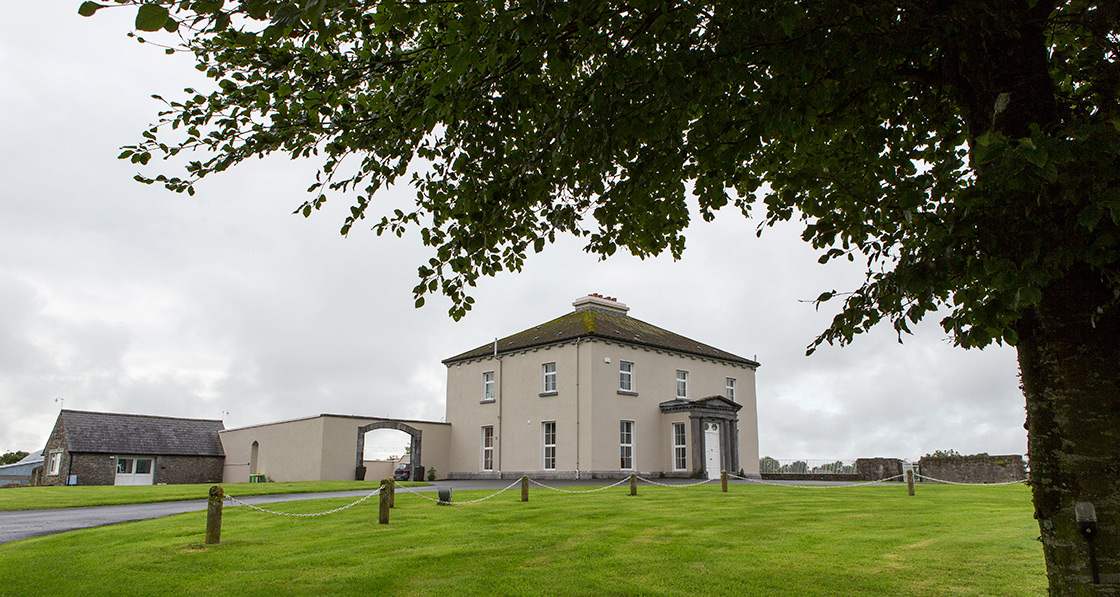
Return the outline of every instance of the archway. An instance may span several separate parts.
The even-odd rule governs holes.
[[[259,441],[252,441],[251,447],[249,469],[249,474],[254,475],[258,473],[259,447]]]
[[[422,468],[421,440],[422,432],[418,429],[404,423],[393,421],[381,421],[358,427],[357,434],[355,476],[356,481],[364,479],[365,469],[363,463],[365,448],[365,436],[367,432],[379,429],[394,429],[408,433],[411,439],[410,446],[410,458],[412,473],[412,480],[422,480],[421,474]]]

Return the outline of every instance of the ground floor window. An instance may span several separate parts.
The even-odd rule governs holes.
[[[61,456],[61,452],[51,452],[50,456],[48,468],[48,475],[58,475],[60,470]]]
[[[149,457],[145,458],[129,457],[124,457],[118,456],[116,466],[115,485],[151,485],[153,482],[153,467],[154,459]]]
[[[623,470],[633,470],[634,466],[633,461],[633,439],[634,421],[620,421],[620,468]]]
[[[674,470],[686,470],[687,466],[687,455],[686,440],[685,423],[672,423],[673,435],[672,440],[673,444]]]
[[[494,451],[494,430],[493,426],[484,426],[482,429],[482,471],[492,471],[494,467],[493,457]]]
[[[543,470],[556,470],[556,422],[543,422],[542,427],[543,453]]]

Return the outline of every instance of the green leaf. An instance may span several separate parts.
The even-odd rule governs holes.
[[[98,10],[106,6],[90,1],[86,1],[81,4],[78,11],[78,14],[84,17],[90,17]]]
[[[163,6],[154,4],[144,4],[139,7],[135,22],[135,28],[142,31],[156,31],[164,27],[169,17],[169,12],[167,8]]]

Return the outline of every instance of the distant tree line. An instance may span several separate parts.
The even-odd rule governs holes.
[[[16,463],[30,454],[24,451],[20,451],[15,451],[5,452],[0,458],[0,465],[6,465]]]

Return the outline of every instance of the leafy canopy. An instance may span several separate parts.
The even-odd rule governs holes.
[[[333,194],[354,202],[341,233],[365,222],[379,234],[417,228],[434,257],[420,268],[415,302],[436,291],[451,297],[456,319],[472,307],[465,290],[483,276],[521,268],[525,258],[566,232],[586,239],[586,250],[606,258],[622,247],[639,257],[684,251],[691,200],[705,221],[725,207],[772,223],[799,217],[804,223],[803,238],[821,251],[820,261],[867,259],[867,279],[851,293],[823,292],[817,303],[845,294],[844,307],[815,344],[847,341],[885,318],[901,333],[931,311],[948,306],[942,325],[964,347],[1014,341],[1018,313],[1037,304],[1043,288],[1075,264],[1086,264],[1116,287],[1120,214],[1118,12],[1115,2],[998,0],[990,3],[820,0],[481,2],[349,0],[113,0],[138,6],[136,29],[175,31],[217,89],[171,101],[141,142],[120,155],[139,164],[198,149],[184,176],[136,177],[190,194],[199,180],[251,158],[277,152],[322,162],[301,213],[308,217]],[[1039,62],[1018,65],[1014,77],[1044,81],[1033,89],[995,86],[977,52],[1031,37],[1037,32]],[[397,182],[416,189],[414,211],[378,210],[377,191]],[[1029,116],[1034,95],[1046,99],[1047,121]],[[79,12],[91,15],[104,5],[86,1]]]

